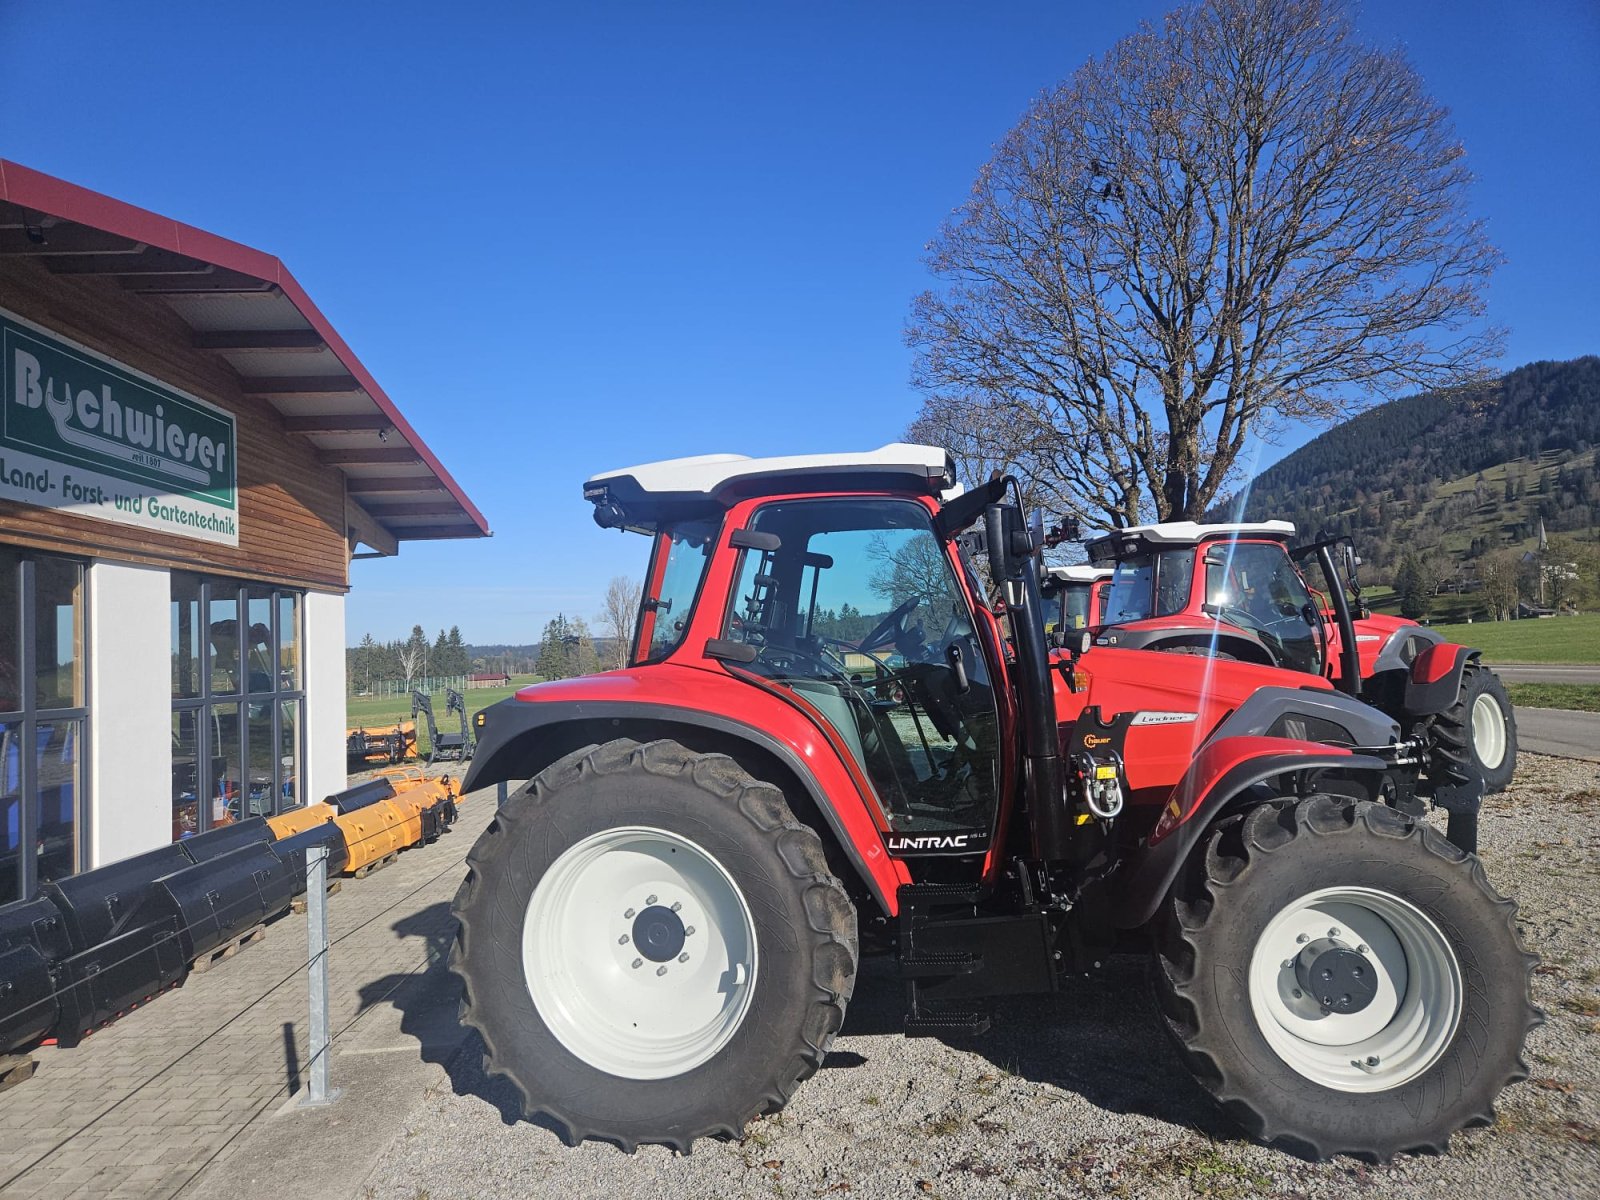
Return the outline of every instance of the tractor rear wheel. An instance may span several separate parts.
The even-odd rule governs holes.
[[[1515,772],[1517,744],[1514,710],[1505,687],[1495,673],[1474,660],[1465,665],[1456,703],[1438,716],[1433,725],[1437,746],[1435,752],[1446,760],[1446,768],[1474,767],[1482,774],[1487,794],[1502,792],[1510,783]]]
[[[695,754],[676,743],[620,740],[574,752],[551,766],[508,800],[473,849],[454,907],[460,925],[450,964],[464,984],[462,1019],[483,1035],[486,1070],[507,1077],[521,1094],[525,1115],[542,1114],[561,1124],[570,1145],[592,1137],[632,1150],[641,1143],[664,1143],[684,1152],[701,1135],[738,1136],[747,1120],[782,1106],[798,1083],[817,1070],[843,1020],[859,955],[854,909],[841,883],[829,873],[818,835],[796,821],[778,788],[756,780],[725,754]]]
[[[1521,1048],[1541,1016],[1530,1002],[1530,975],[1537,960],[1523,950],[1514,923],[1515,904],[1492,890],[1476,857],[1461,854],[1432,828],[1382,805],[1322,795],[1265,805],[1220,822],[1193,856],[1158,927],[1155,978],[1163,1017],[1196,1076],[1238,1123],[1261,1140],[1318,1160],[1343,1153],[1377,1163],[1407,1151],[1444,1153],[1455,1130],[1492,1122],[1494,1098],[1506,1084],[1527,1077]]]

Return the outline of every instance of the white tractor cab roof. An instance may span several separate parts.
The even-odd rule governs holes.
[[[1191,521],[1171,522],[1131,527],[1112,531],[1088,541],[1085,549],[1094,563],[1111,563],[1122,557],[1145,550],[1154,550],[1178,546],[1193,546],[1210,541],[1248,539],[1271,540],[1288,543],[1295,536],[1296,528],[1291,521],[1274,520],[1256,523],[1204,524]]]
[[[846,491],[879,490],[938,496],[955,486],[955,466],[949,454],[943,448],[896,442],[870,451],[754,458],[733,454],[713,454],[674,459],[598,473],[584,483],[584,497],[595,504],[595,521],[603,527],[650,532],[666,521],[709,513],[755,496],[836,489]]]
[[[1047,569],[1050,579],[1064,583],[1090,583],[1110,579],[1114,574],[1114,568],[1081,564],[1066,566],[1052,566]]]

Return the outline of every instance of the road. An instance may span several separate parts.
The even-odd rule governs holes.
[[[1515,708],[1519,748],[1524,751],[1600,762],[1600,713],[1594,713],[1552,709],[1519,707]]]
[[[1492,669],[1507,683],[1545,683],[1600,684],[1600,664],[1524,664],[1491,662]]]

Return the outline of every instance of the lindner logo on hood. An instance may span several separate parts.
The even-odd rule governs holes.
[[[235,422],[231,414],[16,317],[0,313],[0,496],[180,535],[237,545],[236,506]]]

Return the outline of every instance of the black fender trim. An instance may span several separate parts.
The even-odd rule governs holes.
[[[476,752],[461,788],[463,794],[516,778],[521,759],[511,751],[526,735],[559,725],[630,720],[689,725],[748,742],[785,764],[805,788],[815,806],[827,821],[836,842],[885,914],[892,912],[887,898],[866,866],[860,850],[848,836],[830,800],[802,759],[790,748],[755,726],[705,711],[647,702],[611,701],[583,701],[556,705],[522,702],[512,696],[481,711],[474,720],[478,740]]]
[[[1147,923],[1154,915],[1201,836],[1232,801],[1251,788],[1275,776],[1330,769],[1384,773],[1389,767],[1381,758],[1360,754],[1274,754],[1238,763],[1212,783],[1188,819],[1157,843],[1144,845],[1111,883],[1113,893],[1111,909],[1114,924],[1128,930]]]

